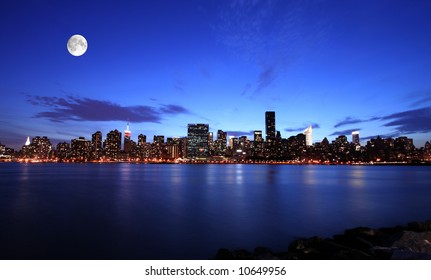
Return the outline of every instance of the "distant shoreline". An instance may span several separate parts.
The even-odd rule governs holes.
[[[358,165],[363,166],[431,166],[431,162],[414,162],[410,163],[406,162],[353,162],[331,163],[304,162],[286,161],[275,161],[271,160],[265,161],[253,161],[249,160],[243,161],[229,160],[225,161],[209,160],[178,161],[163,160],[147,161],[73,161],[66,161],[44,160],[21,159],[19,160],[4,160],[0,159],[0,163],[20,163],[27,164],[50,163],[60,163],[83,164],[121,164],[125,163],[132,164],[185,164],[190,165],[198,164],[221,165],[227,164],[232,165],[232,164],[255,165],[316,165],[329,166],[327,165],[336,166],[340,165],[343,166],[347,165],[356,166]]]

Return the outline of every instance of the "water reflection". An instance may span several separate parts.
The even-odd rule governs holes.
[[[168,175],[170,179],[171,184],[177,186],[181,185],[182,182],[181,169],[182,166],[178,165],[177,166],[173,166],[171,171],[169,175]]]
[[[278,165],[266,165],[266,179],[267,185],[273,185],[277,183],[278,179]]]
[[[259,245],[271,247],[276,251],[284,249],[290,237],[319,235],[330,236],[352,226],[384,226],[416,219],[426,219],[431,210],[431,189],[429,185],[431,177],[428,167],[397,167],[253,165],[150,165],[138,164],[86,165],[58,164],[54,165],[15,165],[9,177],[3,176],[0,186],[0,219],[5,226],[0,229],[0,247],[10,244],[10,253],[17,249],[23,252],[31,252],[30,257],[37,257],[39,252],[30,246],[23,245],[22,240],[31,235],[34,242],[52,251],[62,245],[79,258],[93,258],[68,243],[72,239],[81,241],[81,248],[87,247],[86,252],[109,252],[108,258],[124,257],[149,258],[211,258],[219,247],[252,249]]]
[[[25,163],[18,166],[20,167],[20,171],[17,175],[20,181],[25,181],[29,180],[29,164]]]
[[[242,164],[236,164],[235,167],[235,183],[238,185],[242,185],[243,183],[244,178],[243,177],[243,171],[244,165]]]
[[[123,202],[126,203],[131,199],[131,194],[132,182],[136,180],[136,178],[134,178],[133,169],[134,165],[128,164],[120,164],[118,167],[118,178],[113,178],[114,182],[118,182],[119,184],[119,188],[117,188],[118,193],[122,200],[126,200]]]
[[[14,187],[18,187],[18,192],[16,196],[15,211],[13,211],[17,214],[18,214],[29,209],[30,207],[29,203],[31,198],[29,192],[30,175],[30,171],[31,165],[30,167],[27,163],[19,166],[19,171],[16,175],[20,183],[18,186],[14,186]],[[37,166],[33,166],[34,169]],[[15,173],[11,173],[14,174],[15,176]]]
[[[365,183],[365,176],[364,169],[362,168],[353,167],[352,171],[351,169],[349,174],[351,177],[349,181],[348,179],[349,185],[350,185],[354,187],[363,187]]]
[[[303,166],[304,170],[301,173],[303,179],[303,183],[306,185],[313,186],[317,185],[318,182],[316,176],[316,171],[314,167],[315,166]]]

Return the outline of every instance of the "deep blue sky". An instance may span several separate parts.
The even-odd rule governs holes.
[[[340,134],[349,134],[354,130],[359,130],[363,145],[367,138],[378,135],[387,136],[405,135],[413,138],[416,146],[423,146],[431,137],[431,1],[345,1],[275,1],[166,0],[148,1],[35,1],[2,0],[0,4],[0,143],[19,149],[28,137],[47,135],[54,144],[81,136],[88,138],[99,129],[104,135],[112,129],[124,130],[129,120],[133,139],[143,132],[151,142],[154,135],[187,136],[187,123],[208,123],[214,133],[221,129],[234,136],[247,135],[252,139],[251,130],[264,130],[264,113],[269,110],[276,111],[276,128],[285,137],[297,134],[309,125],[313,125],[313,141],[320,141],[325,137],[333,139]],[[74,34],[83,34],[90,45],[84,56],[76,57],[69,54],[66,47],[67,39]]]

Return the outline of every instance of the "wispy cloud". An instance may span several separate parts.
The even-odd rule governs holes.
[[[182,107],[183,106],[168,104],[170,105],[162,105],[159,110],[160,112],[168,114],[190,114],[190,113],[186,108]]]
[[[423,106],[426,104],[431,103],[431,90],[418,90],[408,94],[407,98],[411,101],[411,99],[417,99],[411,103],[411,105],[412,107]]]
[[[336,131],[329,135],[330,136],[336,136],[345,135],[349,135],[354,131],[359,131],[362,129],[360,128],[355,128],[353,129],[344,130],[340,131]]]
[[[250,83],[247,83],[244,88],[244,89],[241,94],[241,96],[245,95],[249,91],[252,86]]]
[[[390,121],[384,124],[385,127],[394,127],[400,132],[405,134],[420,133],[426,133],[431,132],[431,107],[426,107],[392,114],[382,117],[381,120],[386,121]]]
[[[49,110],[37,113],[34,117],[39,118],[44,118],[54,122],[75,121],[118,121],[145,122],[160,123],[164,114],[190,114],[188,110],[178,105],[169,104],[163,105],[159,108],[144,105],[130,106],[124,106],[104,100],[100,100],[70,96],[58,98],[59,97],[35,96],[27,95],[28,102],[36,106],[40,106],[48,108]]]
[[[265,68],[261,71],[257,80],[257,86],[255,92],[255,93],[259,93],[260,92],[271,84],[276,78],[276,70],[275,65],[268,66],[270,67]]]
[[[361,123],[374,121],[382,119],[379,117],[373,117],[366,119],[360,119],[353,117],[348,116],[343,120],[334,125],[334,128],[338,128],[339,127],[348,125],[352,124],[356,124]]]
[[[301,127],[291,128],[285,128],[284,131],[289,132],[294,132],[301,131],[301,132],[305,130],[307,127],[311,125],[313,129],[319,129],[320,127],[320,125],[316,123],[307,123],[303,124]]]
[[[347,125],[360,123],[365,122],[368,120],[363,120],[356,118],[348,116],[343,120],[334,125],[334,128],[336,128]]]
[[[431,132],[431,106],[427,106],[429,107],[424,107],[390,114],[383,116],[374,117],[367,119],[360,119],[351,117],[347,117],[342,121],[333,126],[336,128],[343,126],[373,121],[377,121],[381,122],[384,127],[392,127],[396,130],[395,135],[404,134],[427,133]],[[357,129],[348,129],[350,130],[338,131],[334,132],[331,136],[336,135],[345,134],[349,131],[359,130]],[[425,100],[428,100],[428,97],[421,99],[422,100],[421,104],[423,104]]]

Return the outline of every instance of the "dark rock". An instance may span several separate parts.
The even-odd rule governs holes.
[[[376,230],[371,228],[365,227],[359,227],[355,228],[346,230],[344,234],[348,236],[375,236],[376,234]]]
[[[278,259],[269,248],[263,247],[256,247],[254,251],[254,255],[256,259],[263,260],[271,260]]]
[[[391,245],[400,249],[405,249],[411,251],[411,252],[431,254],[431,232],[421,232],[405,231],[400,235],[398,240],[394,241]]]
[[[347,237],[350,237],[350,242],[354,243],[362,248],[366,246],[366,249],[369,249],[370,245],[371,247],[380,243],[382,238],[384,234],[379,230],[366,227],[357,227],[357,228],[346,230],[344,235]]]
[[[315,236],[307,239],[298,239],[293,242],[289,245],[289,251],[302,251],[307,248],[314,247],[320,242],[324,239],[320,237]]]
[[[388,228],[390,227],[380,228],[379,230],[385,237],[390,236],[403,231],[407,230],[407,227],[397,225],[399,226],[392,227]]]
[[[393,252],[398,248],[388,247],[384,247],[376,246],[371,250],[373,258],[374,259],[383,260],[387,260],[392,258]]]
[[[343,244],[338,243],[331,239],[325,239],[318,245],[318,249],[321,253],[322,259],[335,259],[339,260],[343,259],[370,259],[373,257],[368,253],[362,251]]]
[[[419,222],[415,221],[415,222],[408,223],[407,228],[409,231],[422,232],[427,231],[431,231],[431,220],[430,220],[423,222]]]
[[[254,251],[254,254],[257,255],[269,254],[273,254],[271,250],[269,248],[263,247],[256,247]]]
[[[337,260],[369,260],[374,259],[373,256],[370,255],[362,251],[354,249],[350,249],[352,250],[346,250],[340,251],[333,255],[332,258],[332,259]]]
[[[222,260],[231,260],[235,259],[234,256],[231,251],[225,248],[220,248],[222,249],[219,249],[216,255],[215,259]]]
[[[253,255],[247,250],[243,249],[239,250],[235,250],[233,253],[235,259],[240,260],[249,260],[254,259]]]
[[[319,243],[323,241],[324,240],[320,237],[315,236],[307,239],[300,239],[296,240],[289,245],[289,253],[294,254],[294,256],[300,259],[322,259],[321,253],[317,248],[319,247]]]
[[[337,242],[342,245],[359,250],[363,251],[368,252],[379,243],[380,240],[372,238],[372,240],[371,241],[364,238],[359,236],[356,236],[352,234],[348,235],[338,235],[334,236],[334,241]]]
[[[413,251],[407,250],[398,249],[394,251],[391,257],[391,259],[396,260],[431,260],[431,254],[423,253],[411,252]]]

